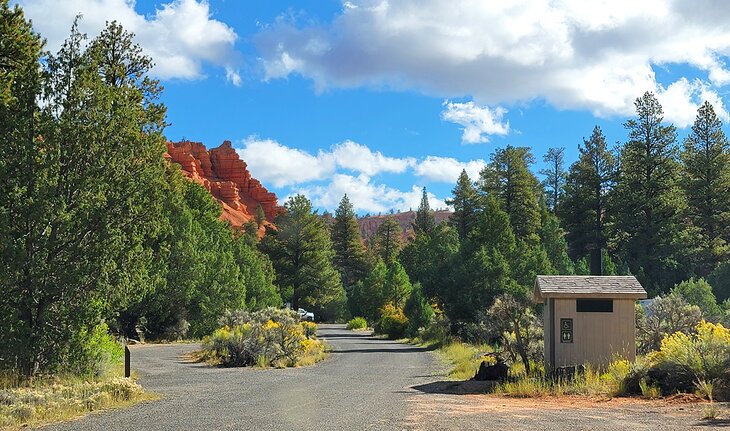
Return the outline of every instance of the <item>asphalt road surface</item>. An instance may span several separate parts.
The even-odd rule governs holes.
[[[420,348],[372,337],[368,334],[349,331],[342,325],[320,325],[318,335],[329,343],[333,350],[325,361],[309,367],[282,369],[218,368],[198,363],[191,363],[180,358],[186,353],[196,349],[197,345],[149,345],[132,347],[132,367],[140,374],[140,382],[146,389],[161,394],[162,400],[137,405],[128,409],[97,413],[78,420],[48,427],[55,430],[325,430],[402,429],[406,414],[408,396],[417,392],[412,386],[434,381],[433,373],[439,369],[439,363],[433,354]]]
[[[446,369],[434,354],[423,349],[346,330],[343,325],[320,325],[319,335],[334,348],[328,359],[313,366],[293,369],[218,368],[183,360],[184,353],[197,349],[198,345],[152,345],[132,347],[132,364],[145,388],[161,395],[161,400],[136,405],[128,409],[98,412],[77,420],[44,428],[54,430],[401,430],[485,430],[518,431],[557,430],[562,431],[591,430],[674,430],[730,428],[730,410],[727,404],[721,405],[723,419],[713,422],[701,420],[707,404],[629,399],[598,400],[576,397],[525,399],[514,399],[485,394],[484,382],[448,382],[441,373]]]

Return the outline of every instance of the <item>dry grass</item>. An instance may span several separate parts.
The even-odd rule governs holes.
[[[66,377],[40,377],[25,381],[11,375],[5,375],[0,378],[0,428],[10,430],[41,425],[75,418],[93,411],[127,407],[139,402],[156,399],[155,395],[146,392],[131,379],[118,377],[87,379],[72,376]]]
[[[483,360],[489,359],[483,355],[493,352],[493,348],[487,345],[477,346],[459,342],[455,342],[444,345],[439,349],[439,353],[453,364],[453,369],[448,373],[448,377],[455,380],[464,380],[471,379],[476,373],[480,365]]]

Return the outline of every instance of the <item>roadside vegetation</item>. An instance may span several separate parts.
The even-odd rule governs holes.
[[[624,141],[612,149],[598,126],[579,145],[579,158],[566,169],[562,148],[552,148],[543,156],[546,168],[534,174],[535,156],[528,147],[497,147],[476,179],[462,171],[447,202],[455,210],[448,222],[436,224],[425,187],[412,226],[406,235],[395,217],[387,217],[371,238],[361,238],[355,209],[346,194],[333,215],[321,214],[304,195],[290,196],[276,220],[266,220],[262,211],[241,231],[220,220],[222,208],[204,187],[188,180],[177,166],[165,160],[166,107],[160,101],[162,86],[149,75],[153,62],[118,23],[112,22],[90,39],[75,24],[59,52],[48,53],[19,6],[0,0],[0,57],[13,60],[0,65],[0,344],[0,369],[7,380],[0,399],[1,414],[15,422],[53,416],[51,406],[78,405],[79,412],[145,398],[131,381],[108,380],[110,364],[118,364],[121,339],[155,340],[204,339],[204,357],[223,366],[302,366],[324,359],[326,348],[315,336],[316,327],[279,308],[285,303],[312,311],[322,321],[351,321],[353,327],[370,324],[377,332],[394,339],[411,338],[441,349],[455,364],[452,378],[468,378],[484,359],[509,365],[509,378],[496,390],[516,395],[563,393],[642,394],[647,397],[697,391],[715,399],[728,399],[728,328],[730,317],[730,147],[721,121],[708,101],[699,107],[694,125],[680,144],[675,126],[666,123],[657,97],[651,91],[637,97]],[[542,371],[541,306],[530,303],[530,294],[537,274],[588,274],[588,253],[601,248],[605,275],[634,274],[654,299],[637,310],[639,360],[630,365],[618,358],[605,370],[591,369],[555,380]]]
[[[83,378],[76,376],[37,377],[30,380],[18,380],[16,376],[0,376],[0,429],[17,429],[36,426],[74,418],[90,412],[108,409],[128,407],[139,402],[157,399],[155,395],[146,392],[131,379],[119,377],[105,377]]]
[[[200,358],[213,364],[229,367],[254,366],[262,368],[273,367],[279,368],[311,365],[326,358],[326,345],[316,338],[316,323],[300,321],[295,311],[269,308],[257,312],[239,311],[226,313],[220,320],[222,326],[203,339],[203,351],[199,354]]]
[[[347,322],[347,329],[352,330],[364,330],[368,328],[367,322],[365,318],[361,317],[355,317]]]

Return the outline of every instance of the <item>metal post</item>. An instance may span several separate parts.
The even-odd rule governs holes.
[[[130,371],[130,351],[128,347],[125,342],[124,349],[124,376],[125,378],[129,378],[131,374]]]

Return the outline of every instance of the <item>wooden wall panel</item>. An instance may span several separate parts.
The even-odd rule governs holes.
[[[635,357],[635,301],[630,299],[614,299],[614,309],[613,313],[599,312],[576,312],[576,299],[555,299],[555,310],[552,318],[556,328],[560,328],[560,318],[573,318],[573,343],[561,343],[558,330],[555,337],[555,366],[569,366],[589,363],[595,366],[603,367],[610,363],[614,356],[619,356],[633,361]]]

